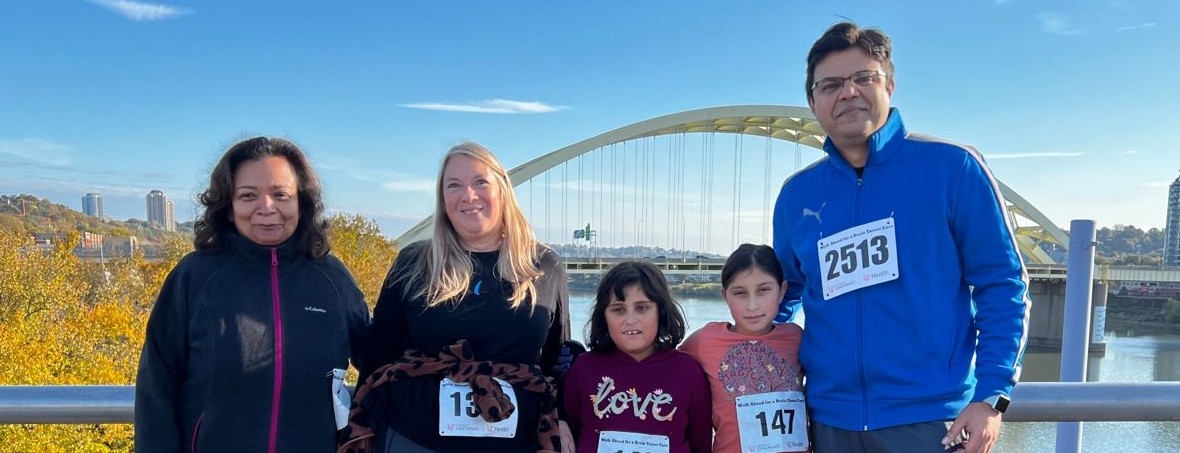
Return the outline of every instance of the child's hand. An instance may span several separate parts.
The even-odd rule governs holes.
[[[561,445],[561,449],[562,453],[574,453],[577,451],[571,431],[568,425],[565,421],[559,420],[559,434]]]

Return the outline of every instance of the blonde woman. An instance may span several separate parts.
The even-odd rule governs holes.
[[[433,239],[408,245],[398,255],[379,298],[361,368],[362,382],[354,398],[350,425],[342,435],[340,451],[412,452],[470,451],[489,452],[561,451],[563,424],[558,422],[556,393],[552,379],[562,343],[569,337],[568,294],[565,270],[554,252],[537,242],[518,205],[507,172],[489,150],[475,143],[462,143],[446,152],[439,175]]]

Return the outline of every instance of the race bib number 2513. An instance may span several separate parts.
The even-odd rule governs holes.
[[[829,300],[840,295],[866,287],[894,280],[899,277],[897,256],[896,231],[894,219],[891,217],[853,227],[821,239],[817,242],[824,300]]]

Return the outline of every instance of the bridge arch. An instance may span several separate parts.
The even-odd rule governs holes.
[[[550,169],[593,150],[614,144],[642,138],[685,133],[729,133],[769,137],[821,149],[825,134],[809,109],[804,107],[776,105],[731,105],[684,111],[645,120],[615,129],[575,143],[535,158],[510,170],[509,174],[514,186],[518,186]],[[1015,222],[1021,253],[1034,263],[1047,264],[1054,262],[1039,246],[1046,241],[1066,250],[1069,243],[1067,235],[1034,206],[1004,183],[1000,182],[1002,194],[1009,204],[1007,208],[1010,216],[1018,216],[1030,221],[1032,225],[1020,226],[1023,222]],[[433,214],[423,219],[397,238],[398,243],[405,244],[428,238],[433,228]]]

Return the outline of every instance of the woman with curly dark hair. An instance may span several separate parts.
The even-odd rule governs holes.
[[[224,154],[210,176],[209,186],[198,198],[205,209],[195,225],[194,251],[182,259],[167,277],[150,315],[138,373],[135,403],[136,447],[138,451],[331,451],[346,414],[347,392],[343,394],[344,404],[337,404],[340,382],[351,357],[356,358],[369,320],[369,311],[352,276],[337,258],[330,256],[319,181],[300,148],[284,138],[255,137],[235,144]]]

